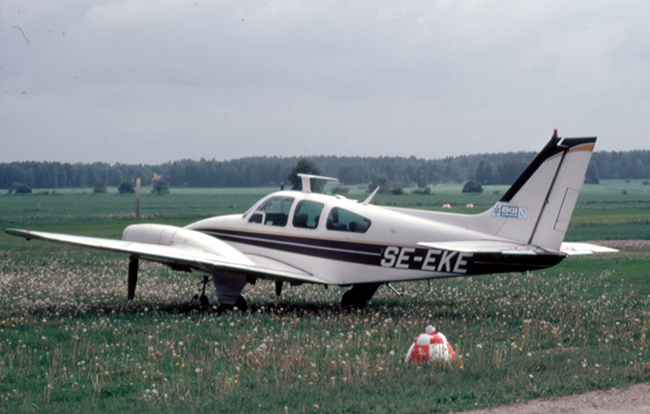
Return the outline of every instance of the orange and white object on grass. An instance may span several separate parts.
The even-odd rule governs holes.
[[[441,361],[446,361],[453,360],[457,357],[451,345],[443,334],[436,331],[434,327],[430,325],[425,328],[425,333],[419,335],[409,349],[405,359],[405,363],[414,362]]]

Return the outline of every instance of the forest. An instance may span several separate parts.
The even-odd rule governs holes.
[[[342,184],[366,184],[379,181],[395,186],[417,186],[422,188],[432,184],[475,180],[482,184],[511,184],[537,153],[531,152],[510,152],[503,153],[467,155],[428,160],[415,157],[356,157],[334,156],[284,157],[249,157],[223,161],[202,159],[198,160],[184,159],[157,165],[129,164],[40,162],[30,161],[0,163],[0,189],[10,189],[21,182],[35,188],[51,189],[62,188],[90,188],[96,185],[117,186],[126,181],[133,181],[140,176],[143,185],[151,185],[154,174],[160,175],[172,187],[252,187],[275,186],[288,182],[287,176],[302,157],[309,160],[325,175],[339,178]],[[601,179],[650,179],[650,150],[635,150],[622,152],[594,152],[587,174],[587,183],[597,183]]]

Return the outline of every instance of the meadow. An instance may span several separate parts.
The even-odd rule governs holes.
[[[382,286],[365,310],[341,309],[338,303],[346,288],[307,286],[287,287],[279,300],[270,281],[259,281],[244,290],[251,309],[246,313],[196,312],[188,305],[200,279],[196,274],[175,272],[154,263],[142,263],[136,300],[126,301],[127,257],[37,241],[27,241],[0,234],[0,412],[193,412],[289,412],[401,413],[458,411],[629,385],[650,380],[650,250],[625,247],[620,253],[568,258],[558,266],[542,271],[396,284],[400,297]],[[133,222],[133,197],[72,191],[20,196],[0,195],[0,226],[26,228],[119,238],[123,227]],[[574,241],[597,240],[650,239],[650,188],[639,181],[609,182],[584,187],[566,239]],[[210,215],[243,212],[261,196],[275,189],[219,190],[172,189],[172,194],[160,197],[144,193],[141,205],[142,221],[182,225]],[[432,195],[378,195],[375,203],[437,210],[450,203],[454,212],[480,212],[496,201],[506,188],[488,186],[483,195],[462,195],[459,186],[435,186]],[[446,335],[459,357],[451,363],[404,365],[404,356],[411,342],[430,323]],[[365,198],[360,188],[354,188],[349,197]]]

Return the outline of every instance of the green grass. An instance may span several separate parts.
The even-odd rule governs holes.
[[[153,263],[143,263],[135,302],[126,300],[127,259],[123,256],[34,241],[28,242],[2,234],[0,238],[0,412],[202,412],[323,412],[374,413],[449,412],[616,387],[650,380],[650,283],[648,276],[649,251],[630,250],[610,255],[571,257],[555,267],[541,272],[506,274],[434,281],[394,285],[405,294],[399,298],[382,286],[365,311],[342,310],[338,305],[344,288],[308,286],[287,287],[278,303],[271,282],[263,281],[247,286],[244,293],[252,309],[247,313],[195,313],[187,304],[197,289],[198,275],[172,271]],[[119,238],[123,227],[131,222],[132,197],[83,195],[0,197],[2,227],[24,227]],[[580,201],[569,233],[582,239],[629,238],[648,230],[644,193],[627,192],[641,203],[629,203],[608,187],[601,187],[603,195],[588,187]],[[182,225],[206,215],[243,211],[266,191],[214,193],[187,189],[181,194],[142,197],[148,220]],[[402,361],[412,340],[428,323],[436,326],[448,337],[460,358],[450,364],[406,365]],[[435,192],[434,196],[382,196],[381,203],[440,208],[443,199],[462,212],[468,196]],[[488,205],[500,196],[489,191],[474,198],[474,205]]]

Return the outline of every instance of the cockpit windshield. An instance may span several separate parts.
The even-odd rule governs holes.
[[[290,197],[281,196],[276,196],[270,198],[254,211],[248,221],[251,223],[258,223],[266,225],[281,226],[286,226],[290,210],[295,198]]]

